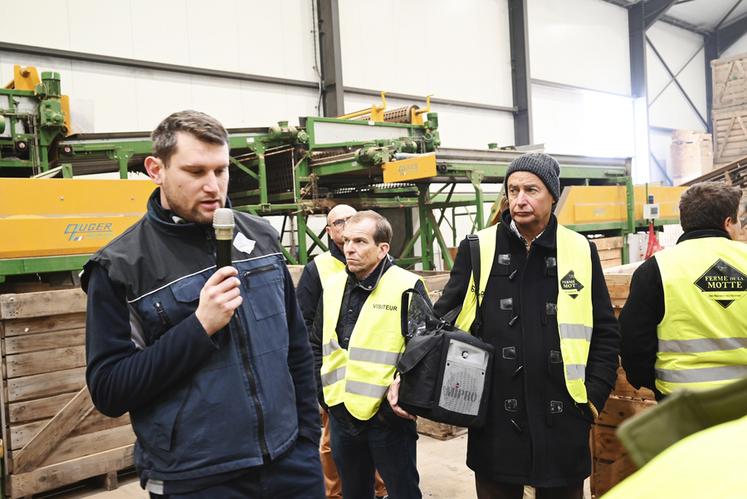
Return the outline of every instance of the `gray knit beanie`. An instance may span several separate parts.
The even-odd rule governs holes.
[[[556,202],[558,201],[560,193],[560,182],[559,178],[560,172],[560,166],[557,160],[545,153],[528,153],[520,156],[512,161],[507,169],[504,181],[504,192],[507,196],[507,182],[510,175],[515,172],[520,171],[525,171],[533,174],[539,177],[548,189]]]

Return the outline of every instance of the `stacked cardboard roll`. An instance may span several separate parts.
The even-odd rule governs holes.
[[[674,185],[680,185],[713,170],[713,149],[711,135],[707,133],[691,130],[673,130],[672,135],[672,141],[670,151],[670,165],[669,172]]]

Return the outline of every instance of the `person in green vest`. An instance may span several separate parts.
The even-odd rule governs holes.
[[[346,222],[357,212],[354,207],[344,204],[337,204],[328,213],[326,219],[327,223],[325,228],[329,241],[329,250],[317,256],[305,266],[296,290],[298,300],[308,331],[311,331],[318,310],[322,305],[322,295],[324,283],[329,281],[332,274],[345,271],[346,262],[343,250],[343,233]],[[322,433],[319,449],[325,484],[325,492],[327,499],[342,499],[342,493],[341,482],[332,455],[330,444],[329,419],[328,411],[320,407],[320,413],[322,424]],[[376,498],[387,498],[387,490],[378,472],[375,481]]]
[[[483,428],[469,430],[467,464],[475,473],[477,495],[481,499],[522,498],[525,485],[535,486],[538,498],[583,498],[583,481],[590,473],[589,428],[594,418],[602,409],[615,382],[619,348],[619,330],[614,316],[596,248],[583,236],[559,224],[552,211],[560,196],[560,166],[554,158],[544,153],[528,153],[517,158],[508,166],[503,189],[509,203],[498,224],[478,232],[480,280],[475,284],[469,237],[460,244],[450,279],[434,309],[441,317],[458,310],[456,325],[496,347],[487,420]],[[479,314],[476,305],[476,290],[481,296]]]
[[[393,264],[389,254],[392,229],[387,219],[372,211],[362,211],[352,216],[345,225],[343,236],[347,270],[333,275],[324,284],[322,311],[317,315],[311,335],[312,348],[316,361],[320,404],[329,410],[332,454],[342,481],[343,497],[359,499],[373,498],[375,469],[380,473],[391,497],[399,499],[417,499],[421,497],[416,461],[416,446],[417,436],[414,418],[398,406],[395,397],[388,398],[391,386],[397,386],[395,376],[397,362],[404,349],[407,313],[401,305],[404,292],[413,288],[428,301],[425,285],[418,276]]]
[[[629,296],[620,316],[622,336],[622,363],[629,381],[634,387],[650,387],[659,399],[681,388],[697,390],[722,386],[747,375],[747,249],[747,245],[735,240],[741,229],[738,217],[741,189],[720,183],[706,182],[693,185],[681,196],[679,207],[681,223],[684,233],[674,247],[660,251],[637,268],[632,277]]]

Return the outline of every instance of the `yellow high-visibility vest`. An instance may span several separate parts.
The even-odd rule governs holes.
[[[333,274],[344,271],[346,266],[343,262],[333,256],[329,250],[315,257],[314,261],[318,271],[322,289],[324,289],[325,285]]]
[[[656,361],[656,387],[663,395],[684,387],[697,390],[721,386],[747,375],[747,271],[747,245],[721,237],[710,237],[683,241],[673,247],[655,254],[663,285],[665,309],[664,317],[657,328],[658,350]]]
[[[576,402],[586,403],[585,373],[593,328],[593,313],[591,283],[592,272],[589,242],[585,237],[559,224],[557,230],[557,263],[558,282],[557,319],[566,386],[570,395]],[[480,247],[480,285],[481,303],[489,279],[495,253],[498,225],[481,230],[477,233]],[[469,331],[475,319],[476,311],[476,300],[474,285],[474,275],[471,275],[461,311],[456,321],[456,326],[465,331]]]
[[[325,402],[330,407],[343,403],[352,416],[360,420],[367,420],[375,415],[389,386],[393,380],[397,363],[405,345],[401,324],[402,295],[406,290],[414,287],[421,277],[397,266],[393,266],[386,270],[378,283],[366,300],[354,327],[347,350],[340,347],[336,330],[347,277],[346,272],[332,275],[324,289],[323,300],[323,324],[321,380]]]

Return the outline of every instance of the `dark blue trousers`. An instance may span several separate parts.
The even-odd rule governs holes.
[[[389,416],[384,420],[376,416],[361,429],[355,429],[345,422],[338,419],[330,411],[331,450],[341,479],[343,498],[366,499],[374,499],[374,478],[375,470],[379,471],[391,499],[418,499],[422,497],[419,487],[419,476],[416,465],[416,449],[417,435],[415,422],[397,417],[390,412]]]
[[[160,495],[151,494],[151,499],[315,499],[323,499],[325,495],[317,442],[311,442],[304,438],[299,438],[293,448],[277,460],[265,465],[250,469],[238,478],[189,493]]]

